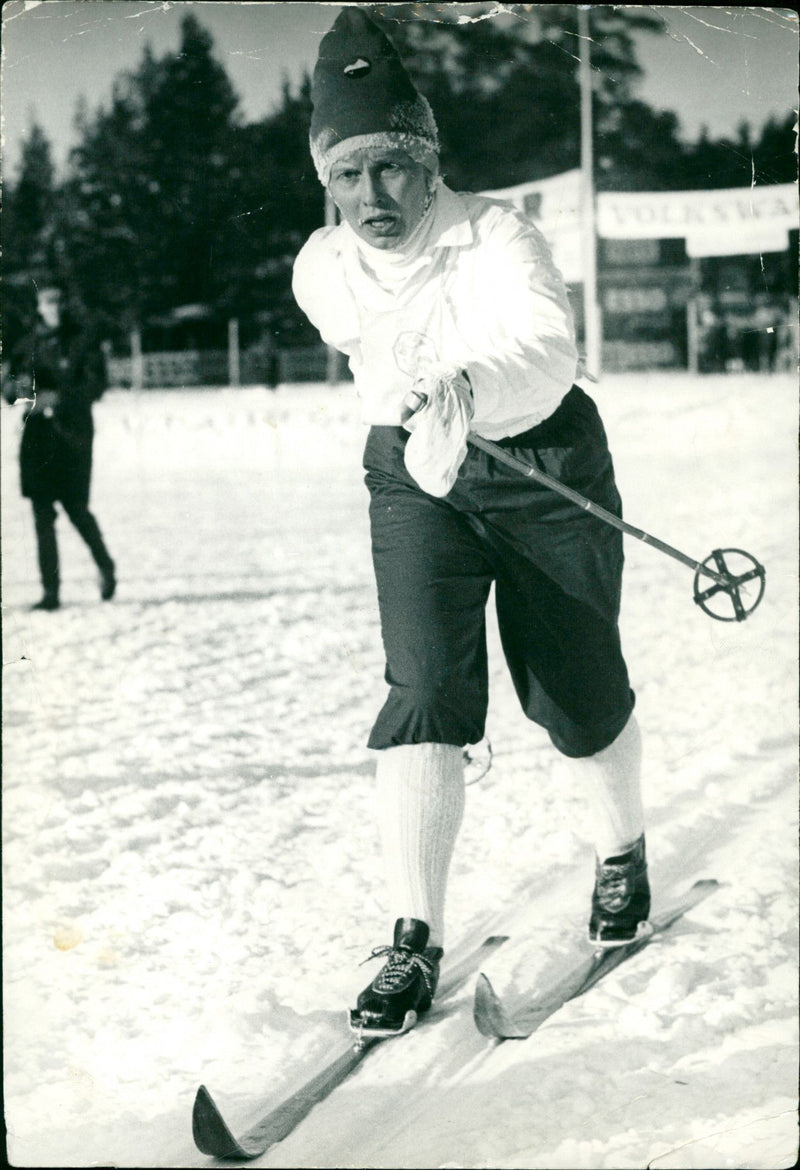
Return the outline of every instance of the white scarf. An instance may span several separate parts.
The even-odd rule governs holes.
[[[434,189],[430,203],[409,237],[396,249],[380,249],[361,239],[346,222],[342,224],[346,241],[344,252],[346,276],[360,306],[372,312],[383,312],[409,303],[414,297],[419,287],[429,276],[435,264],[443,262],[436,251],[428,246],[436,218],[438,185]]]

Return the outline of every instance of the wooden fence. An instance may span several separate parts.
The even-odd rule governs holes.
[[[324,345],[281,350],[269,354],[261,350],[243,351],[238,360],[238,369],[232,371],[229,350],[198,350],[166,351],[126,356],[105,355],[108,386],[127,388],[139,385],[144,389],[155,388],[267,384],[298,382],[325,382],[328,375],[328,352]]]

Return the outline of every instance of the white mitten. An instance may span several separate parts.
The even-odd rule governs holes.
[[[467,437],[474,409],[471,387],[464,370],[433,371],[418,379],[407,401],[415,412],[402,425],[411,433],[405,451],[405,461],[408,472],[425,492],[436,497],[444,497],[451,490],[467,451]]]

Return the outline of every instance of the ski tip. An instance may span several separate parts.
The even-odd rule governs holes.
[[[474,1013],[489,1011],[496,1007],[499,1003],[499,999],[490,980],[483,972],[479,972],[477,976],[474,994]]]
[[[223,1158],[239,1156],[243,1152],[241,1147],[228,1128],[207,1088],[202,1084],[198,1089],[193,1107],[192,1124],[193,1138],[198,1149],[203,1153],[213,1157]]]
[[[202,1125],[203,1121],[206,1117],[217,1113],[218,1111],[211,1095],[206,1086],[201,1084],[198,1089],[195,1098],[193,1109],[193,1128],[197,1129],[198,1125]]]
[[[499,1002],[490,981],[486,975],[480,972],[477,977],[475,989],[473,1008],[473,1019],[478,1030],[483,1036],[493,1037],[497,1034],[492,1024],[492,1020]]]
[[[497,947],[503,944],[509,940],[510,936],[504,935],[491,935],[484,940],[482,946],[487,947]]]
[[[498,1041],[527,1038],[530,1032],[517,1026],[504,1007],[487,976],[479,972],[476,985],[473,1009],[473,1017],[477,1030],[486,1037]]]
[[[724,886],[724,883],[712,878],[706,879],[699,879],[689,888],[684,896],[684,911],[687,912],[695,906]]]

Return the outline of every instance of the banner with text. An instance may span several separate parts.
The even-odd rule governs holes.
[[[800,219],[797,188],[793,183],[767,186],[700,191],[644,193],[603,193],[597,196],[597,235],[606,239],[685,238],[689,256],[709,256],[785,250],[788,246],[788,230],[797,227]]]
[[[697,257],[784,251],[789,247],[788,232],[799,224],[798,189],[793,183],[706,191],[601,193],[596,196],[596,228],[598,237],[608,239],[685,239],[688,256]],[[581,171],[573,170],[557,176],[483,194],[511,202],[531,218],[543,232],[567,283],[582,280],[581,247]]]

